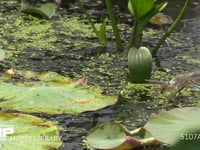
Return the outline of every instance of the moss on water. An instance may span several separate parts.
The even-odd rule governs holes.
[[[0,38],[1,36],[0,44],[2,49],[8,50],[13,48],[22,50],[28,47],[34,47],[39,50],[45,49],[52,50],[56,51],[61,49],[58,48],[65,48],[72,46],[76,49],[81,49],[87,47],[96,47],[101,46],[96,42],[91,42],[86,38],[95,38],[94,34],[90,28],[90,26],[80,21],[77,17],[67,18],[61,18],[58,16],[59,20],[43,20],[24,14],[20,14],[17,10],[13,10],[13,13],[6,14],[0,13],[0,21],[2,22],[2,26],[0,26]],[[60,41],[64,45],[59,45]]]
[[[17,18],[21,20],[20,24],[18,19],[18,23],[16,31],[13,31],[9,36],[13,37],[13,42],[16,43],[17,47],[22,49],[26,47],[35,47],[39,49],[40,50],[46,48],[52,50],[57,50],[55,44],[57,41],[62,40],[66,43],[70,44],[72,38],[79,36],[82,36],[78,33],[81,33],[87,35],[89,31],[91,32],[89,29],[84,31],[78,32],[78,30],[73,27],[72,29],[72,25],[73,26],[69,21],[74,20],[71,22],[75,23],[76,18],[65,20],[66,23],[62,24],[64,25],[56,28],[58,29],[53,29],[52,24],[50,21],[42,20],[42,21],[36,18],[30,21],[30,19],[27,23],[22,17]],[[74,40],[74,46],[77,47],[84,46],[84,44],[89,45],[89,44],[93,45],[95,44],[84,41],[78,41]],[[66,33],[66,37],[62,39],[56,35],[59,31],[60,30],[64,30],[65,33]],[[32,19],[34,17],[28,16]],[[69,26],[64,26],[67,24]],[[61,33],[60,33],[58,33],[63,35],[65,35]],[[83,24],[79,24],[82,25],[83,27]]]

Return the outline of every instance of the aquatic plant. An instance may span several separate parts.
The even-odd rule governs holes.
[[[131,47],[128,54],[128,67],[130,75],[130,78],[131,82],[145,82],[145,79],[150,77],[152,69],[152,65],[153,59],[151,54],[149,50],[145,47],[141,47],[138,49],[135,47]]]
[[[107,45],[106,30],[106,18],[104,19],[102,24],[101,25],[100,30],[97,30],[96,26],[95,28],[95,24],[92,20],[86,9],[84,7],[81,1],[79,0],[77,0],[78,3],[80,7],[84,13],[92,28],[94,33],[95,33],[100,43],[104,45],[105,46]],[[118,50],[123,50],[122,40],[121,40],[118,27],[117,26],[117,22],[115,18],[115,15],[113,9],[113,5],[111,1],[109,0],[105,0],[105,1],[107,8],[110,20],[111,20],[111,24],[114,34],[116,42],[116,47],[117,45]]]
[[[139,46],[141,46],[142,35],[142,31],[143,31],[146,25],[152,17],[165,8],[167,4],[167,2],[164,2],[156,6],[154,0],[129,0],[128,7],[129,10],[134,17],[134,24],[131,37],[129,43],[129,48],[134,47],[139,48]]]
[[[153,56],[155,56],[158,50],[162,44],[163,44],[167,37],[171,36],[170,35],[176,27],[180,21],[184,14],[187,8],[189,1],[190,0],[186,0],[180,12],[175,20],[165,33],[160,39],[154,48],[151,52]]]
[[[61,128],[57,126],[53,123],[49,121],[45,121],[42,119],[38,117],[31,115],[19,113],[0,112],[0,120],[1,124],[0,131],[3,129],[7,130],[7,135],[6,137],[2,136],[2,132],[1,131],[0,133],[1,139],[0,147],[3,149],[8,150],[18,149],[39,150],[49,150],[49,148],[54,149],[58,149],[61,145],[62,147],[62,142],[60,137],[59,134],[59,128]]]
[[[188,4],[188,0],[186,0],[186,1],[179,15],[175,21],[159,41],[155,47],[151,52],[147,49],[146,51],[137,52],[142,56],[146,55],[145,54],[147,50],[149,54],[149,55],[145,57],[141,57],[140,61],[141,63],[138,63],[137,60],[134,55],[132,47],[134,47],[135,52],[140,50],[138,48],[143,45],[141,45],[142,37],[142,33],[146,25],[153,16],[164,9],[166,7],[167,3],[168,2],[164,2],[156,6],[154,0],[129,0],[129,2],[128,6],[129,10],[135,18],[132,33],[129,44],[128,64],[130,79],[131,81],[140,82],[144,82],[147,77],[150,77],[149,73],[149,69],[153,67],[145,67],[146,66],[148,65],[148,60],[153,56],[149,56],[152,54],[154,57],[157,51],[164,42],[166,38],[167,38],[177,25],[184,13]],[[140,75],[140,80],[138,80],[138,75],[134,72],[138,72],[138,71],[139,66],[140,68],[142,73]],[[142,61],[145,65],[141,66]],[[145,66],[142,69],[141,67]]]
[[[128,4],[128,8],[130,12],[134,17],[134,23],[128,46],[129,50],[128,57],[128,64],[130,80],[132,82],[143,82],[146,80],[145,79],[149,78],[151,73],[149,73],[149,69],[152,69],[152,61],[147,61],[152,59],[152,56],[155,56],[157,51],[177,25],[179,22],[185,11],[188,4],[188,0],[186,0],[186,1],[180,13],[177,18],[167,31],[159,41],[155,47],[152,51],[148,50],[146,47],[144,52],[140,47],[144,45],[141,44],[142,38],[142,33],[145,27],[152,17],[163,10],[166,6],[168,2],[164,2],[160,4],[156,5],[154,1],[155,0],[129,0]],[[116,45],[119,50],[123,49],[122,43],[117,25],[117,21],[115,19],[115,15],[113,9],[113,5],[111,1],[112,0],[105,0],[110,20],[111,20],[111,24],[115,37],[116,41]],[[92,20],[80,0],[78,0],[80,7],[83,11],[87,18],[94,32],[102,44],[106,45],[106,30],[97,30]],[[104,21],[101,26],[105,27],[106,29],[106,25]],[[140,57],[141,58],[137,59],[136,59],[139,55]],[[139,71],[140,72],[142,73],[138,75]],[[138,55],[136,56],[135,57],[136,52]],[[141,64],[145,64],[143,65],[141,67]],[[140,76],[140,78],[137,77]]]
[[[99,41],[99,43],[100,43],[105,46],[107,45],[106,29],[107,18],[104,18],[104,19],[101,25],[99,31],[96,27],[95,24],[92,20],[89,14],[85,8],[84,7],[81,1],[79,0],[77,0],[77,2],[79,5],[81,9],[84,13],[93,31],[97,37]]]
[[[128,54],[128,65],[130,81],[139,83],[141,82],[145,82],[145,78],[146,79],[150,78],[152,66],[153,66],[152,61],[152,56],[155,56],[158,50],[165,40],[171,33],[177,25],[184,13],[188,4],[188,0],[185,3],[180,13],[177,18],[167,31],[159,41],[153,50],[149,50],[147,47],[145,50],[141,50],[144,45],[142,45],[142,33],[145,27],[152,17],[154,16],[165,8],[167,4],[167,1],[157,5],[155,4],[154,0],[129,0],[128,6],[129,11],[133,15],[134,19],[134,23],[128,46],[129,51]],[[102,23],[98,30],[95,24],[80,0],[77,1],[80,7],[86,16],[90,25],[91,26],[99,41],[103,46],[107,46],[106,28],[107,18],[104,18]],[[117,48],[122,51],[123,47],[116,21],[112,3],[111,0],[104,0],[108,11],[109,17],[115,38]],[[47,3],[39,8],[26,8],[22,9],[22,12],[31,13],[36,13],[44,16],[50,18],[55,12],[55,7]]]
[[[50,72],[43,74],[33,72],[29,71],[16,71],[10,70],[6,74],[0,77],[1,82],[0,87],[0,94],[3,101],[0,102],[0,107],[2,108],[12,110],[10,109],[17,110],[23,112],[45,113],[48,114],[60,114],[64,113],[69,114],[76,114],[81,113],[87,111],[93,111],[115,104],[117,101],[117,97],[113,96],[105,96],[101,94],[101,89],[84,84],[82,83],[86,83],[87,79],[83,78],[75,82],[71,81],[70,78],[65,77],[58,74],[54,72]],[[25,80],[23,84],[19,83],[21,82],[9,83],[3,82],[3,80],[11,80],[12,76],[16,75],[23,77]],[[35,80],[31,81],[31,79],[37,79]]]
[[[116,42],[116,45],[119,50],[123,50],[123,47],[119,32],[117,25],[117,20],[116,22],[115,15],[113,9],[113,5],[111,1],[112,0],[105,0],[105,1],[109,15],[110,21],[111,19],[111,24],[114,34]]]
[[[97,149],[102,149],[106,150],[115,149],[136,149],[140,147],[149,146],[158,146],[160,143],[169,147],[173,147],[175,145],[180,141],[187,139],[193,141],[198,139],[199,140],[200,138],[198,133],[200,125],[200,117],[199,119],[200,107],[186,107],[184,108],[177,108],[167,111],[162,109],[158,114],[152,113],[149,118],[147,122],[144,126],[131,131],[124,126],[118,122],[112,122],[100,125],[92,129],[89,133],[86,138],[90,146]],[[187,135],[190,133],[193,133],[192,137]]]

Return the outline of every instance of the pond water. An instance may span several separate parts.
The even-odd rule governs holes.
[[[119,98],[119,103],[112,107],[104,109],[99,111],[86,113],[76,116],[63,116],[59,119],[61,124],[66,127],[68,131],[60,133],[66,138],[65,145],[61,150],[70,150],[74,149],[75,150],[79,149],[79,150],[83,149],[80,144],[82,137],[86,135],[89,129],[103,123],[115,120],[122,121],[129,129],[133,129],[140,126],[144,124],[151,112],[152,113],[163,107],[156,107],[156,102],[152,100],[154,98],[143,95],[139,98],[133,99],[134,96],[125,100]],[[184,42],[185,38],[191,38],[186,45],[179,47],[183,51],[172,52],[174,51],[167,52],[170,47],[158,53],[158,57],[160,61],[162,67],[165,67],[172,70],[171,74],[177,74],[177,72],[192,71],[199,69],[199,64],[186,64],[187,62],[181,65],[179,61],[175,62],[173,61],[174,56],[192,55],[196,59],[200,59],[200,52],[198,47],[200,39],[200,6],[198,0],[191,0],[189,7],[184,17],[176,31],[181,34],[177,36]],[[170,16],[174,19],[177,15],[184,1],[180,0],[175,1],[170,1],[166,10],[165,9],[165,13]],[[177,107],[173,105],[169,107]],[[196,49],[194,51],[190,49]],[[175,50],[178,48],[176,46]],[[157,149],[162,149],[161,147]],[[187,67],[184,67],[185,64]]]
[[[150,114],[157,111],[162,108],[166,108],[167,109],[177,107],[181,105],[191,106],[198,105],[198,100],[194,100],[187,97],[180,98],[179,103],[168,103],[162,102],[155,98],[154,95],[149,94],[148,88],[144,88],[137,90],[137,87],[123,87],[128,83],[124,79],[128,78],[126,70],[127,64],[127,51],[120,53],[117,52],[112,41],[114,39],[110,38],[111,42],[107,48],[102,50],[100,47],[98,50],[87,47],[83,49],[74,50],[73,47],[64,47],[66,41],[61,40],[54,43],[56,45],[61,49],[63,54],[49,50],[51,47],[47,45],[47,48],[40,51],[35,54],[35,49],[31,47],[24,48],[22,53],[17,53],[16,59],[12,58],[5,64],[0,64],[3,69],[13,67],[21,69],[31,69],[37,71],[54,71],[76,79],[85,76],[89,77],[89,84],[101,86],[104,90],[104,94],[115,95],[119,95],[118,103],[114,106],[93,112],[88,112],[77,115],[48,115],[38,114],[41,116],[49,120],[56,121],[66,130],[60,132],[64,145],[58,150],[83,150],[82,141],[90,129],[100,124],[116,120],[120,121],[130,129],[134,129],[145,124]],[[190,4],[184,17],[176,31],[173,35],[173,38],[169,38],[169,46],[164,46],[157,56],[159,64],[164,68],[170,70],[169,74],[172,76],[181,73],[199,70],[200,62],[199,60],[200,56],[200,13],[200,4],[198,0],[190,0]],[[96,21],[100,20],[99,17],[105,15],[105,8],[101,0],[97,6],[95,1],[85,1],[85,4]],[[83,15],[79,9],[74,4],[70,4],[67,9],[65,8],[60,8],[57,13],[61,16],[65,16],[70,17],[71,15],[83,18]],[[183,4],[183,0],[176,0],[174,1],[170,1],[165,13],[174,19],[178,13]],[[116,5],[116,10],[119,11],[119,20],[126,27],[131,27],[132,22],[131,15],[120,12],[125,6],[119,2],[120,7]],[[155,43],[155,38],[147,32],[144,43],[147,43],[151,46]],[[1,13],[8,11],[8,14],[15,12],[15,5],[13,9],[10,5],[9,10],[1,9]],[[86,39],[71,37],[74,40],[91,40],[91,42],[98,42],[93,38]],[[124,38],[128,38],[129,31],[121,30]],[[162,29],[159,27],[154,27],[150,26],[149,28],[156,28],[158,35]],[[159,77],[164,78],[167,73],[165,72],[160,72]],[[16,42],[11,37],[7,36],[10,42]],[[102,66],[106,63],[101,61],[104,60],[112,62],[107,62],[106,67]],[[159,66],[155,65],[155,71],[159,70]],[[113,66],[117,66],[117,70],[112,70]],[[54,17],[52,22],[56,21],[58,18]],[[148,43],[148,39],[152,39],[150,43]],[[3,48],[7,48],[5,42]],[[3,18],[0,23],[4,24]],[[9,33],[13,32],[11,27]],[[14,49],[11,45],[9,49]],[[52,25],[56,28],[57,24]],[[99,67],[103,69],[94,69]],[[157,36],[155,32],[153,36]],[[156,74],[153,75],[156,79]],[[59,34],[59,36],[65,36],[60,34]]]

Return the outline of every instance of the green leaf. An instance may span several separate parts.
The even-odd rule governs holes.
[[[165,10],[163,9],[167,6],[168,2],[167,1],[160,4],[157,5],[156,8],[158,12],[162,12],[160,11]]]
[[[37,8],[31,7],[23,8],[21,11],[21,12],[30,14],[36,16],[41,16],[47,19],[51,19],[52,16],[56,14],[55,13],[56,5],[52,3],[45,3],[47,4],[43,4],[41,7]]]
[[[167,2],[161,3],[161,4],[157,6],[154,4],[154,0],[129,0],[128,8],[129,8],[130,13],[134,15],[135,19],[134,24],[134,28],[132,32],[131,38],[129,42],[129,48],[134,47],[138,48],[139,46],[140,48],[141,44],[142,33],[146,25],[153,16],[155,15],[166,6]]]
[[[128,9],[130,13],[130,14],[134,16],[133,5],[132,7],[131,0],[129,0],[128,3]]]
[[[85,84],[81,84],[71,81],[68,77],[61,76],[56,73],[50,72],[46,74],[34,74],[30,72],[26,72],[24,76],[28,80],[38,78],[36,79],[41,81],[37,82],[32,82],[28,81],[23,83],[8,83],[2,82],[0,85],[0,99],[4,100],[0,103],[0,107],[2,108],[21,111],[25,112],[29,112],[53,114],[60,114],[64,113],[73,114],[81,113],[87,111],[94,111],[114,104],[117,102],[117,98],[113,96],[114,97],[108,96],[102,96],[100,88],[90,86]]]
[[[89,145],[97,149],[108,149],[117,147],[124,143],[126,140],[126,135],[122,126],[122,125],[116,122],[111,122],[113,123],[104,124],[96,127],[91,130],[87,137],[87,142],[88,140]]]
[[[9,128],[7,127],[14,129],[14,133],[12,134],[8,134],[7,137],[3,138],[1,136],[0,144],[4,150],[13,150],[13,148],[18,150],[22,149],[33,150],[41,150],[58,149],[62,144],[61,139],[60,141],[59,133],[57,127],[50,122],[45,122],[41,119],[37,117],[29,115],[14,113],[6,113],[0,112],[0,120],[1,124],[0,127],[3,128]]]
[[[200,118],[199,116],[200,112],[200,108],[198,107],[187,107],[183,108],[179,108],[173,109],[169,111],[163,110],[160,111],[158,115],[154,114],[151,115],[147,123],[144,127],[148,132],[150,132],[153,137],[164,143],[166,143],[172,145],[182,138],[182,136],[189,132],[191,132],[195,130],[198,130],[199,132],[200,126]]]
[[[129,0],[128,6],[129,10],[132,14],[135,14],[136,18],[140,18],[149,12],[154,8],[154,0]]]
[[[107,18],[104,18],[103,23],[102,23],[98,32],[98,38],[101,44],[102,43],[104,45],[108,44],[107,43],[106,32],[106,28]]]
[[[92,129],[89,133],[86,138],[89,145],[94,148],[96,149],[113,150],[127,150],[136,149],[142,146],[149,146],[158,145],[159,141],[153,138],[152,137],[144,128],[139,128],[135,130],[131,131],[130,131],[125,127],[118,122],[112,122],[101,125],[100,125]],[[141,138],[145,138],[146,139],[141,139]]]
[[[157,13],[161,11],[166,7],[167,3],[168,2],[164,2],[156,6],[153,6],[155,7],[151,9],[153,10],[150,11],[141,18],[140,19],[141,23],[142,21],[141,25],[142,23],[142,28],[144,28],[148,22],[149,22],[151,18],[157,14]]]
[[[165,144],[169,144],[169,146],[176,145],[172,147],[172,150],[189,150],[187,149],[195,150],[199,150],[200,130],[200,119],[199,115],[200,111],[200,107],[187,107],[183,108],[176,108],[168,111],[164,110],[161,110],[158,115],[152,114],[149,119],[145,126],[134,130],[130,131],[123,126],[119,123],[115,122],[107,123],[96,127],[91,130],[87,137],[87,141],[93,148],[102,149],[111,149],[115,150],[130,149],[138,148],[140,146],[156,146],[161,143],[161,142]]]
[[[144,1],[136,0],[132,0],[132,3],[131,0],[129,0],[128,5],[128,9],[130,13],[134,16],[134,12],[136,11],[138,15],[135,17],[139,17],[140,18],[148,13],[153,10],[156,10],[156,12],[160,12],[166,7],[167,3],[168,2],[164,2],[160,4],[157,5],[156,6],[152,0],[142,0]],[[144,8],[141,9],[138,7],[142,7]],[[143,6],[143,3],[145,3],[145,5]],[[147,6],[146,4],[147,2],[148,4]],[[134,6],[132,4],[133,2]]]

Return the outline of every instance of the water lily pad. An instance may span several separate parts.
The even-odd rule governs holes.
[[[186,149],[190,149],[197,150],[199,147],[199,142],[197,142],[200,138],[200,116],[199,118],[200,108],[198,107],[187,107],[183,108],[178,108],[167,111],[165,110],[161,110],[158,115],[152,114],[149,119],[145,126],[134,130],[130,131],[123,126],[119,123],[115,122],[107,123],[96,127],[91,130],[87,137],[88,144],[92,146],[91,147],[99,149],[119,150],[124,149],[134,149],[143,146],[156,146],[162,143],[169,144],[169,146],[175,146],[171,149],[176,150]],[[185,147],[188,143],[189,147]]]
[[[104,124],[92,129],[87,137],[87,140],[89,144],[93,147],[97,149],[109,149],[117,147],[124,143],[126,140],[126,135],[123,128],[119,123],[113,122],[112,123]]]
[[[153,137],[164,143],[166,143],[172,145],[174,144],[184,136],[184,135],[193,131],[196,130],[198,131],[200,128],[200,115],[199,117],[200,112],[200,108],[198,107],[186,107],[184,108],[179,108],[173,109],[169,111],[163,110],[160,111],[158,115],[156,114],[152,114],[149,119],[149,120],[145,126],[143,127],[149,132],[150,132]]]
[[[64,113],[71,114],[75,114],[87,111],[92,111],[106,107],[114,104],[117,102],[117,98],[112,96],[105,96],[101,94],[101,90],[99,88],[71,81],[69,78],[50,72],[50,73],[35,75],[31,73],[26,73],[25,77],[27,81],[22,83],[16,82],[18,83],[8,83],[2,82],[0,85],[0,98],[3,102],[0,102],[0,107],[5,109],[16,110],[24,112],[28,112],[54,114],[60,114]],[[33,78],[37,78],[38,82],[31,82],[30,78],[31,79],[35,79]]]
[[[56,8],[55,4],[51,3],[47,3],[45,4],[44,4],[40,7],[39,8],[31,7],[24,8],[21,10],[23,13],[27,13],[36,16],[34,15],[39,16],[43,16],[44,18],[51,19],[51,17],[55,14],[55,10]]]
[[[113,150],[130,150],[137,149],[143,146],[156,146],[161,142],[151,136],[149,132],[148,132],[143,128],[139,128],[132,131],[130,131],[124,126],[118,122],[111,122],[101,125],[100,125],[92,129],[89,133],[86,138],[88,143],[91,147],[96,149]]]
[[[57,127],[50,122],[46,122],[39,118],[34,116],[22,114],[14,113],[4,113],[0,112],[0,116],[1,128],[11,128],[15,130],[12,134],[8,134],[6,138],[0,138],[0,145],[3,150],[14,150],[12,149],[23,150],[27,149],[30,150],[43,150],[58,149],[62,144],[61,140],[60,139]]]

